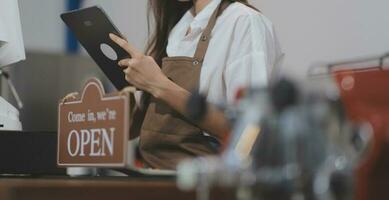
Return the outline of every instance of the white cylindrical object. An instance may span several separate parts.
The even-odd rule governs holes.
[[[95,168],[79,167],[70,167],[68,168],[67,169],[67,175],[71,176],[72,177],[89,176],[96,176],[97,174],[97,169]]]

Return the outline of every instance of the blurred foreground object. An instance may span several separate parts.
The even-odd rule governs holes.
[[[234,110],[233,128],[228,145],[221,158],[201,158],[184,162],[178,167],[178,185],[183,189],[198,189],[199,199],[207,199],[207,194],[210,186],[238,187],[237,199],[337,199],[351,199],[352,189],[352,172],[354,164],[359,156],[350,139],[355,130],[344,118],[339,102],[329,98],[321,90],[299,91],[301,87],[290,81],[283,79],[268,89],[247,89],[243,98]]]
[[[366,134],[361,136],[366,138],[371,134],[372,140],[369,144],[370,146],[364,158],[358,167],[356,173],[356,188],[357,200],[381,200],[388,199],[388,193],[387,188],[389,184],[389,157],[387,156],[389,152],[389,94],[388,90],[389,86],[389,63],[384,62],[389,59],[389,54],[375,59],[368,59],[369,63],[363,60],[357,62],[343,63],[331,66],[339,88],[340,94],[349,118],[356,124],[363,124]],[[356,68],[355,65],[364,66]]]
[[[9,65],[20,61],[25,59],[25,53],[22,34],[21,30],[21,26],[19,12],[18,2],[13,0],[2,0],[0,8],[0,130],[21,130],[22,128],[21,124],[19,120],[19,114],[18,110],[2,98],[1,89],[2,76],[4,76],[6,79],[16,100],[17,100],[19,108],[22,108],[23,106],[14,88],[12,83],[9,79],[8,75],[4,72],[2,72],[2,68]]]
[[[243,96],[235,108],[226,110],[226,118],[231,118],[232,128],[230,139],[225,152],[219,157],[200,158],[183,162],[178,166],[178,185],[183,189],[197,189],[200,199],[208,199],[209,188],[216,186],[237,188],[236,199],[293,199],[344,200],[354,199],[363,200],[376,200],[387,199],[386,187],[389,183],[389,161],[386,156],[388,151],[389,126],[389,66],[388,62],[389,54],[380,57],[328,65],[326,71],[310,71],[309,79],[301,84],[282,79],[267,89],[246,89]],[[206,106],[202,106],[205,110],[198,113],[208,113]]]

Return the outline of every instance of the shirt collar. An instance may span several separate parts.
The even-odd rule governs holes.
[[[190,25],[192,29],[198,28],[205,29],[208,23],[210,18],[222,0],[211,0],[211,2],[207,5],[195,16],[193,16],[193,14],[191,11],[192,9],[187,12],[189,13],[187,13],[193,20]]]

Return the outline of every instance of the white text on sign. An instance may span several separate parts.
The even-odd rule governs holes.
[[[69,134],[67,140],[67,148],[68,152],[71,157],[80,156],[85,156],[86,152],[90,152],[86,155],[91,157],[106,156],[107,154],[112,157],[113,153],[114,140],[115,128],[110,128],[109,130],[102,128],[100,129],[91,129],[89,130],[85,129],[78,131],[73,129]],[[74,143],[76,145],[70,145]]]

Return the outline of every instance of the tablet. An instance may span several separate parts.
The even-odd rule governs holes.
[[[106,14],[102,8],[96,6],[87,8],[76,10],[61,14],[61,18],[74,34],[81,44],[103,72],[118,90],[120,90],[130,85],[125,79],[125,75],[122,69],[118,64],[121,59],[130,58],[129,54],[123,49],[109,38],[109,33],[113,33],[119,36],[122,36],[118,30]]]

